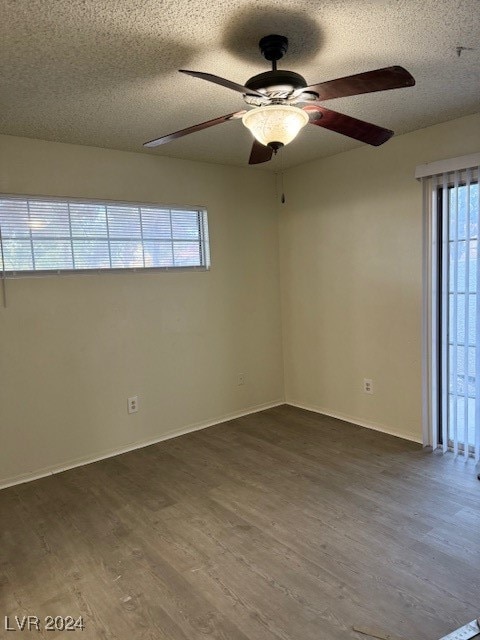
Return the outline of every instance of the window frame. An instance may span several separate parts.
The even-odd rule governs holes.
[[[0,200],[33,201],[37,202],[86,204],[107,206],[149,208],[173,211],[184,211],[197,213],[199,222],[199,250],[201,265],[172,265],[164,266],[106,267],[57,269],[19,270],[0,268],[0,274],[3,279],[32,278],[38,277],[61,276],[142,273],[171,272],[188,272],[192,271],[203,272],[209,271],[211,266],[210,255],[210,246],[207,208],[203,205],[189,205],[163,204],[156,202],[145,202],[64,196],[35,195],[0,193]],[[3,252],[3,243],[6,238],[0,236],[1,266],[5,267]],[[141,239],[135,238],[143,245],[144,240],[142,235]],[[110,238],[106,237],[107,242],[110,243]]]

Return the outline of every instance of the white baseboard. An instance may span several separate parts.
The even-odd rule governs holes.
[[[422,439],[390,429],[377,423],[368,423],[351,416],[334,412],[330,410],[314,406],[309,406],[286,400],[285,404],[310,411],[347,422],[357,426],[363,427],[417,443],[422,444]]]
[[[28,482],[92,463],[167,440],[189,433],[200,430],[225,422],[271,408],[285,404],[285,401],[280,399],[272,402],[254,406],[238,412],[227,414],[206,422],[195,423],[188,426],[172,430],[153,439],[147,440],[137,441],[121,447],[100,452],[96,454],[65,461],[58,465],[49,466],[35,471],[22,474],[8,478],[0,479],[0,490],[12,486]]]

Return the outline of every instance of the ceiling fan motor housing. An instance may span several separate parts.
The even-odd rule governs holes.
[[[295,90],[307,87],[306,80],[299,74],[286,70],[277,70],[275,71],[270,71],[259,74],[249,79],[244,85],[248,88],[256,91],[267,92],[283,92],[290,93]]]

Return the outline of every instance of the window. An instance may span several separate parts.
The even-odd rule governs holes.
[[[178,268],[209,268],[209,249],[206,211],[202,209],[172,208],[143,204],[89,201],[66,199],[0,196],[1,270],[12,275],[36,272],[61,272],[102,270]]]

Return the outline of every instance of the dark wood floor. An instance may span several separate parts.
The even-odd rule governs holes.
[[[60,635],[87,639],[150,640],[190,640],[210,638],[230,640],[329,640],[361,637],[351,630],[352,625],[374,625],[411,640],[433,640],[480,615],[480,486],[472,464],[422,452],[418,445],[295,408],[283,406],[0,492],[1,543],[0,554],[0,636],[10,638],[13,633],[3,632],[3,615],[84,616],[85,631]],[[58,637],[57,633],[43,632],[34,637]]]

